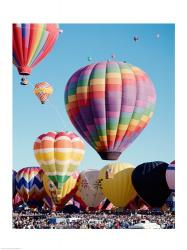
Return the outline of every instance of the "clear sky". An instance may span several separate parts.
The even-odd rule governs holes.
[[[22,86],[19,84],[21,76],[17,73],[17,69],[13,65],[13,169],[18,170],[24,167],[34,166],[38,166],[33,153],[33,144],[36,138],[41,134],[50,131],[54,131],[69,130],[78,133],[71,123],[65,110],[64,95],[65,85],[72,74],[78,69],[90,63],[86,58],[92,57],[92,62],[103,61],[109,59],[114,52],[116,56],[116,60],[122,61],[124,60],[143,69],[149,76],[152,80],[155,86],[157,94],[157,100],[155,112],[149,124],[137,138],[123,153],[118,160],[120,162],[128,162],[137,165],[147,161],[152,161],[159,160],[167,162],[171,162],[175,157],[174,125],[175,117],[175,77],[174,73],[175,69],[175,26],[171,24],[59,24],[63,31],[50,54],[34,68],[30,77],[29,76],[30,85],[26,86]],[[79,169],[81,170],[91,168],[100,169],[110,161],[103,161],[97,153],[85,141],[85,156]],[[33,84],[46,81],[52,85],[54,89],[54,93],[50,98],[49,102],[42,106],[33,92]],[[139,36],[139,41],[134,42],[133,37],[135,35]]]

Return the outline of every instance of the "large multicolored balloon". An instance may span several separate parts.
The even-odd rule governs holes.
[[[74,194],[76,193],[77,189],[77,180],[79,176],[79,174],[78,172],[74,172],[66,182],[58,189],[54,182],[49,179],[47,175],[44,174],[43,179],[44,186],[47,193],[52,199],[55,204],[57,205],[59,204],[63,206],[67,201],[71,199]]]
[[[128,163],[113,163],[115,164],[110,164],[104,167],[100,170],[99,177],[98,177],[102,191],[105,196],[114,206],[119,207],[124,207],[128,205],[136,196],[137,194],[132,184],[131,180],[131,176],[134,169],[134,166]]]
[[[159,207],[163,206],[166,200],[170,194],[171,192],[167,184],[165,174],[166,176],[166,170],[168,166],[168,163],[157,161],[153,162],[148,162],[141,164],[135,168],[132,174],[132,182],[135,189],[138,194],[149,206],[154,207]]]
[[[12,198],[14,198],[17,192],[16,187],[16,176],[17,172],[14,170],[13,169],[12,176]]]
[[[34,93],[38,98],[41,102],[43,105],[46,102],[49,97],[53,92],[53,88],[49,83],[45,82],[40,82],[42,83],[37,83],[34,88]]]
[[[105,201],[105,198],[100,188],[99,179],[98,181],[99,170],[94,170],[91,169],[80,172],[80,176],[78,182],[78,190],[76,194],[77,195],[79,195],[87,207],[93,208],[97,208],[104,199]]]
[[[172,161],[168,166],[166,170],[166,181],[168,186],[171,191],[171,192],[175,192],[175,161]]]
[[[34,67],[44,58],[45,58],[52,49],[58,37],[60,31],[58,24],[13,24],[13,63],[17,68],[20,75],[29,75]]]
[[[16,176],[16,187],[17,191],[21,197],[27,204],[27,205],[31,207],[35,207],[42,206],[43,202],[43,197],[44,197],[46,193],[43,184],[43,175],[44,173],[42,169],[38,167],[27,167],[18,171],[17,175]]]
[[[49,132],[45,134],[40,135],[37,139],[34,144],[34,150],[36,159],[45,173],[48,177],[55,185],[60,193],[63,185],[68,179],[76,170],[84,156],[84,144],[82,140],[77,135],[72,132],[65,132]]]
[[[87,142],[98,152],[102,159],[107,160],[116,160],[119,156],[136,138],[148,124],[153,114],[156,100],[156,93],[153,85],[147,74],[137,67],[123,62],[110,61],[108,62],[101,62],[88,65],[80,69],[72,75],[67,84],[65,94],[65,102],[67,112],[74,126]]]

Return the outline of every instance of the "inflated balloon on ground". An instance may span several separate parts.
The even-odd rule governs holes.
[[[119,207],[124,207],[128,205],[130,201],[131,201],[135,198],[137,194],[132,184],[131,179],[131,175],[134,169],[134,166],[128,163],[113,163],[115,164],[110,164],[101,169],[99,175],[99,180],[102,191],[105,196],[114,206]]]
[[[27,167],[18,171],[17,175],[16,176],[16,187],[17,191],[21,197],[27,204],[28,206],[33,207],[38,207],[43,205],[43,200],[42,200],[46,193],[43,184],[43,175],[44,173],[42,169],[38,167]]]
[[[87,206],[87,207],[91,207],[94,208],[98,207],[103,200],[105,200],[105,198],[100,188],[99,183],[98,177],[99,173],[99,170],[90,169],[81,172],[80,175],[78,182],[78,187],[77,196],[79,191],[79,193],[81,198]]]
[[[38,162],[45,173],[48,177],[53,183],[56,187],[59,193],[61,193],[62,187],[64,184],[77,169],[79,165],[84,156],[84,144],[82,140],[78,136],[72,132],[66,132],[62,131],[60,132],[50,132],[40,135],[34,143],[34,147],[35,157]]]
[[[166,170],[166,179],[169,189],[173,192],[175,192],[175,161],[172,161],[168,166]]]
[[[161,207],[165,202],[171,192],[167,184],[165,174],[166,176],[166,170],[168,166],[168,163],[157,161],[153,162],[148,162],[138,165],[134,170],[132,174],[132,182],[135,189],[138,194],[149,206],[154,207]]]
[[[44,174],[43,179],[44,187],[47,193],[51,198],[55,204],[60,204],[62,205],[66,203],[74,194],[77,190],[77,180],[79,176],[79,174],[78,172],[74,172],[70,177],[61,187],[61,190],[60,188],[58,189],[54,182],[49,179],[47,175]]]

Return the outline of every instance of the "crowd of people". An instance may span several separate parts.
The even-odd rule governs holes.
[[[53,212],[43,211],[38,214],[38,211],[24,210],[25,211],[13,212],[13,228],[20,229],[130,229],[134,225],[141,222],[146,222],[155,223],[160,226],[161,229],[175,229],[175,214],[172,212],[140,211],[137,210],[133,211],[127,210],[120,213],[118,212],[88,212],[81,212],[77,214],[65,214],[61,212]]]

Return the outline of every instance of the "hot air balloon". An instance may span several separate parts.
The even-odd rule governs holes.
[[[35,85],[34,92],[34,93],[38,98],[41,102],[43,105],[46,102],[49,97],[53,92],[53,88],[52,87],[49,83],[45,82],[40,82],[42,83],[38,83]]]
[[[17,172],[14,170],[13,169],[12,176],[12,183],[13,181],[12,186],[12,198],[14,198],[17,192],[16,187],[16,176]]]
[[[126,206],[135,198],[137,194],[132,184],[131,179],[131,175],[134,169],[134,166],[128,163],[113,163],[115,164],[110,164],[102,168],[99,173],[99,177],[98,177],[102,191],[105,196],[114,206],[119,207],[121,208]]]
[[[166,181],[168,186],[171,191],[171,192],[175,192],[175,161],[172,161],[168,166],[166,170]]]
[[[105,201],[105,198],[99,186],[100,184],[98,178],[99,170],[94,170],[91,169],[80,172],[80,176],[78,182],[78,190],[76,194],[80,193],[80,196],[83,201],[86,205],[88,207],[93,208],[97,208],[104,199]]]
[[[18,194],[20,193],[16,193],[16,194],[12,201],[13,201],[13,210],[15,210],[24,203],[24,202],[20,195]]]
[[[135,42],[139,40],[139,37],[138,36],[134,36],[133,38]]]
[[[69,80],[66,86],[65,95],[65,99],[66,109],[70,119],[77,130],[90,145],[98,152],[102,159],[107,160],[116,160],[120,155],[135,139],[147,125],[152,117],[156,99],[156,93],[153,85],[147,74],[140,69],[127,63],[121,62],[112,61],[108,62],[100,62],[95,64],[91,64],[76,71]]]
[[[59,34],[61,31],[58,24],[13,24],[13,62],[17,69],[20,75],[25,75],[23,76],[30,75],[32,70],[41,60],[45,58],[52,49],[57,39]],[[25,85],[29,82],[23,77],[21,84]]]
[[[89,62],[92,61],[92,57],[89,56],[87,59]]]
[[[16,176],[16,188],[19,194],[24,201],[25,202],[26,202],[29,207],[39,207],[43,205],[43,201],[42,200],[46,193],[44,189],[43,182],[42,177],[43,179],[43,172],[41,168],[37,167],[27,167],[18,171],[17,175]]]
[[[167,163],[158,161],[154,161],[156,162],[149,162],[138,165],[134,170],[132,174],[132,182],[135,189],[138,194],[149,206],[154,207],[161,207],[165,202],[171,192],[168,187],[165,176],[168,165]]]
[[[61,193],[62,187],[69,178],[76,170],[84,156],[84,144],[82,140],[78,136],[72,132],[65,132],[49,132],[45,134],[40,135],[37,139],[34,144],[34,150],[36,159],[45,173],[57,188],[57,197],[61,198]]]
[[[49,179],[47,175],[44,174],[43,179],[44,186],[47,193],[52,199],[55,204],[57,205],[59,204],[63,206],[67,201],[71,199],[74,194],[76,193],[77,189],[77,180],[79,176],[79,174],[78,172],[74,172],[66,182],[61,187],[59,190],[52,180]]]

